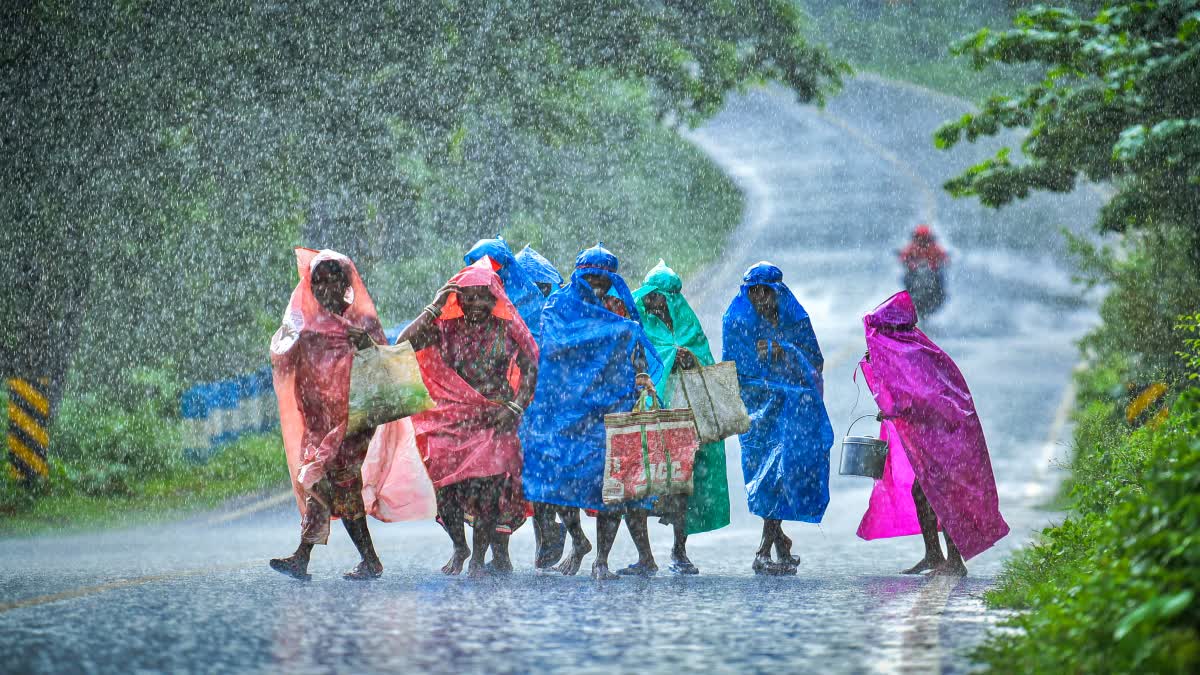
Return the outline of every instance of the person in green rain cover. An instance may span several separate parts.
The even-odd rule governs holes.
[[[715,361],[700,323],[681,291],[682,279],[661,260],[646,276],[642,286],[633,292],[645,331],[664,365],[660,381],[655,384],[664,406],[671,407],[672,377],[676,371],[712,365]],[[671,571],[677,574],[698,574],[699,570],[688,558],[686,544],[688,535],[715,530],[730,524],[730,511],[724,441],[702,445],[696,455],[693,476],[693,492],[692,496],[678,495],[657,499],[654,512],[662,523],[672,525],[674,530],[674,544],[671,556]]]

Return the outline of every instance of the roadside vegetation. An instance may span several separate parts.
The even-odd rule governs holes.
[[[1072,238],[1082,282],[1107,290],[1100,309],[1102,322],[1081,344],[1086,369],[1080,374],[1067,517],[1010,560],[987,601],[1019,612],[976,655],[996,672],[1126,672],[1191,673],[1200,669],[1200,460],[1200,196],[1200,36],[1200,0],[1165,0],[1158,2],[1109,2],[1105,8],[1086,11],[1040,6],[1022,11],[1008,30],[983,29],[956,42],[952,50],[977,67],[1036,67],[1042,74],[1019,94],[987,98],[978,113],[950,122],[937,132],[937,143],[945,148],[1008,128],[1029,129],[1019,153],[1007,149],[946,184],[950,192],[999,208],[1036,190],[1068,191],[1082,178],[1109,184],[1116,191],[1097,222],[1098,239]]]
[[[636,280],[662,255],[685,274],[716,256],[740,218],[741,196],[731,182],[677,133],[674,125],[696,124],[719,110],[728,92],[767,81],[780,81],[804,101],[818,101],[835,88],[847,67],[803,39],[801,14],[791,0],[769,0],[744,6],[715,1],[666,6],[651,2],[620,3],[621,9],[567,0],[505,3],[503,12],[486,3],[303,2],[274,3],[59,0],[0,8],[9,35],[0,48],[0,91],[15,92],[2,141],[16,170],[0,173],[0,206],[10,223],[0,230],[0,268],[10,275],[0,308],[8,323],[0,336],[0,362],[16,368],[25,360],[64,383],[51,434],[50,479],[28,487],[0,471],[0,531],[117,521],[139,512],[209,505],[226,496],[284,484],[282,451],[266,452],[270,434],[227,448],[206,466],[184,462],[178,422],[179,394],[196,383],[225,379],[258,369],[296,279],[292,245],[336,248],[355,259],[387,326],[409,319],[461,264],[462,253],[479,238],[503,234],[518,249],[529,241],[566,271],[578,250],[602,240],[622,258],[623,272]]]

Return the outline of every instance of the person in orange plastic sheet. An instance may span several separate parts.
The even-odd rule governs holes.
[[[350,372],[355,352],[386,341],[373,304],[353,263],[346,256],[329,250],[297,249],[296,253],[300,280],[292,294],[282,325],[271,340],[271,357],[284,443],[293,484],[302,515],[300,544],[292,556],[270,560],[271,568],[297,579],[310,579],[307,570],[313,545],[327,543],[331,518],[340,518],[361,556],[361,562],[343,577],[349,580],[366,580],[380,577],[384,568],[373,546],[365,517],[361,469],[374,428],[348,434]]]

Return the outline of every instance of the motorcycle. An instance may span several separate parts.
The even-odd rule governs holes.
[[[927,263],[919,263],[915,269],[906,269],[903,279],[903,285],[910,294],[919,316],[926,317],[938,311],[944,303],[946,298],[943,272],[935,269]]]

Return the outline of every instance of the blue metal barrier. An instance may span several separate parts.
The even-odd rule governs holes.
[[[267,431],[278,426],[278,408],[273,390],[271,368],[268,366],[245,376],[217,382],[199,384],[184,392],[181,398],[180,410],[184,431],[184,455],[188,460],[198,463],[205,463],[223,447],[246,434]]]
[[[277,428],[279,423],[278,406],[273,387],[271,366],[266,367],[244,376],[223,381],[198,384],[183,393],[180,404],[180,413],[184,429],[184,457],[196,463],[206,463],[224,446],[235,441],[245,434],[262,432]],[[407,323],[385,330],[388,343],[393,345],[401,332]]]

